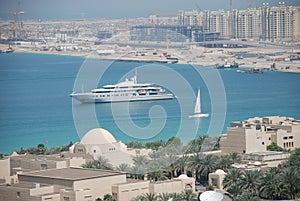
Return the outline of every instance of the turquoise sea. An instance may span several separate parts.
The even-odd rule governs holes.
[[[116,139],[126,142],[134,140],[147,141],[162,139],[167,139],[172,136],[189,136],[187,140],[197,135],[208,134],[214,136],[225,133],[230,121],[238,121],[257,116],[278,115],[293,117],[300,120],[300,74],[267,71],[263,74],[244,74],[238,73],[234,70],[215,70],[210,68],[194,67],[189,65],[169,64],[152,64],[132,62],[114,62],[76,57],[22,53],[0,54],[0,153],[9,153],[13,151],[43,143],[50,147],[78,141],[84,133],[98,125],[110,131]],[[159,83],[180,98],[174,100],[107,104],[90,105],[73,102],[69,95],[74,90],[78,91],[82,90],[87,91],[93,88],[90,82],[83,79],[96,80],[99,86],[111,83],[116,83],[126,77],[131,77],[134,73],[134,68],[138,68],[138,79],[142,82],[148,82]],[[201,87],[201,102],[203,112],[210,113],[210,117],[197,120],[188,118],[189,111],[193,111],[195,97],[187,95],[186,90],[190,87],[195,94],[198,88]],[[220,131],[212,129],[216,126],[210,122],[222,122],[222,119],[212,120],[216,117],[220,117],[218,106],[223,106],[225,121]],[[218,79],[222,81],[222,86],[211,86],[218,83]],[[222,87],[224,87],[225,99],[222,95]],[[86,72],[82,69],[92,69]],[[78,75],[83,75],[80,80]],[[174,79],[172,72],[176,74]]]

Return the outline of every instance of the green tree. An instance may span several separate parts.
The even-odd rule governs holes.
[[[205,155],[203,159],[200,162],[198,170],[199,174],[206,179],[206,182],[208,179],[208,174],[215,171],[216,169],[216,165],[217,157],[213,155],[209,154],[210,155]]]
[[[130,142],[126,144],[128,148],[133,148],[138,149],[145,148],[145,146],[142,142],[134,141],[135,142]]]
[[[238,163],[242,162],[241,161],[241,157],[238,153],[234,152],[230,154],[230,158],[231,158],[233,164]]]
[[[250,193],[248,192],[244,192],[242,195],[238,196],[232,200],[237,201],[260,201],[260,198],[256,196],[254,196]]]
[[[172,201],[182,201],[182,195],[178,193],[171,193],[171,195]]]
[[[231,157],[228,155],[223,155],[225,156],[220,156],[218,159],[216,166],[217,166],[217,169],[221,169],[225,171],[226,171],[231,168],[232,162]]]
[[[137,166],[143,166],[147,165],[148,161],[148,160],[147,156],[143,155],[137,155],[133,157],[134,165]]]
[[[298,148],[294,150],[291,154],[286,164],[288,166],[295,168],[299,168],[300,166],[300,148]]]
[[[267,150],[272,151],[284,151],[284,149],[276,144],[275,142],[272,142],[270,146],[269,144],[267,147]]]
[[[157,197],[154,193],[147,193],[143,194],[142,198],[143,196],[143,200],[148,201],[156,201]]]
[[[228,192],[230,197],[231,197],[234,201],[235,199],[236,198],[242,194],[244,190],[238,183],[235,183],[233,184],[227,188],[227,192]]]
[[[44,154],[46,150],[45,145],[43,144],[38,144],[37,147],[39,155],[40,154]]]
[[[116,201],[111,194],[105,194],[103,198],[103,201]]]
[[[186,155],[184,155],[178,159],[174,164],[174,168],[176,169],[176,175],[186,174],[187,164],[188,166],[189,161],[189,157]]]
[[[287,190],[288,190],[290,198],[293,199],[297,198],[296,197],[296,194],[299,192],[300,188],[300,175],[299,175],[297,170],[296,169],[292,167],[287,167],[289,168],[284,169],[282,173],[280,178],[281,178],[282,183]]]
[[[257,195],[261,182],[261,172],[257,170],[246,170],[243,174],[240,180],[240,184],[245,190],[249,192],[253,195]]]
[[[171,194],[167,193],[162,193],[159,195],[158,196],[160,200],[161,201],[169,201],[170,197],[171,199]]]
[[[99,156],[97,160],[95,160],[88,162],[83,165],[82,166],[82,167],[87,168],[103,169],[106,170],[113,170],[113,168],[112,164],[109,163],[108,159],[104,158],[103,156]]]
[[[129,165],[125,163],[123,163],[119,164],[119,166],[115,169],[122,172],[124,172],[129,173],[130,171],[131,170]]]
[[[104,201],[100,198],[96,198],[98,199],[95,199],[95,201]]]
[[[229,188],[233,185],[237,185],[238,182],[242,175],[242,173],[239,169],[235,168],[231,169],[230,169],[226,175],[223,181],[223,185],[225,189]]]
[[[139,195],[131,199],[131,201],[143,201],[144,197],[143,199],[143,196]]]
[[[186,190],[182,193],[181,197],[182,201],[197,201],[198,199],[197,200],[197,195],[193,193],[193,191],[189,189],[187,190]]]
[[[284,198],[286,193],[286,190],[283,185],[280,181],[281,180],[280,176],[280,172],[278,168],[274,167],[265,173],[265,174],[262,178],[260,189],[260,196],[264,197],[265,198],[273,200],[274,199],[278,200]]]

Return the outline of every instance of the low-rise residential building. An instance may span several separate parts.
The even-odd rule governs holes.
[[[153,182],[141,180],[126,180],[126,173],[114,171],[106,170],[79,168],[70,168],[51,169],[22,173],[18,175],[19,184],[4,184],[0,185],[0,201],[14,200],[21,201],[25,200],[42,201],[46,200],[61,201],[83,201],[94,200],[98,198],[102,198],[106,194],[110,194],[118,201],[129,201],[136,196],[148,193],[158,194],[164,192],[181,192],[187,189],[195,190],[195,179],[182,174],[180,177],[169,180],[157,182]]]
[[[76,143],[70,147],[70,153],[77,154],[87,154],[91,155],[95,159],[101,156],[109,160],[110,163],[115,167],[123,163],[130,165],[134,164],[132,158],[137,155],[147,155],[153,150],[147,149],[128,149],[126,145],[122,142],[115,139],[111,133],[105,129],[101,128],[96,128],[89,131],[82,137],[81,141]]]
[[[300,147],[300,121],[293,118],[278,116],[270,116],[261,118],[257,117],[249,119],[244,121],[238,122],[231,122],[229,128],[227,128],[227,134],[222,134],[220,137],[220,148],[223,153],[230,153],[234,152],[239,153],[244,153],[263,152],[267,151],[267,146],[274,142],[279,146],[283,148],[292,150]]]
[[[91,155],[87,154],[79,154],[81,153],[74,154],[66,152],[62,152],[61,154],[47,155],[43,155],[21,154],[19,155],[15,153],[0,160],[0,179],[3,179],[5,183],[11,184],[18,183],[18,179],[17,174],[25,172],[29,172],[33,171],[51,169],[57,169],[71,167],[80,167],[88,161],[93,159]]]

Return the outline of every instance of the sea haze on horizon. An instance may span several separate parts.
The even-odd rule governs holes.
[[[49,1],[33,0],[28,1],[22,0],[19,1],[15,0],[10,1],[4,0],[0,0],[0,19],[11,20],[13,19],[13,11],[18,9],[26,12],[23,14],[19,15],[20,20],[34,19],[35,20],[64,20],[79,19],[102,18],[113,19],[128,18],[147,17],[153,14],[157,14],[160,16],[177,16],[178,10],[217,10],[222,9],[229,10],[229,0],[214,0],[210,1],[190,0],[150,0],[130,0],[126,1],[118,0],[103,1],[95,0],[84,1],[80,0],[53,0]],[[259,0],[241,1],[233,1],[233,9],[247,9],[250,1],[252,7],[257,7],[262,6],[262,3],[269,3],[271,7],[276,5],[281,1]],[[286,0],[284,4],[289,5],[300,6],[300,1],[296,0]],[[21,4],[18,6],[18,1]]]

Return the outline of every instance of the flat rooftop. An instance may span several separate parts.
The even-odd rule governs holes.
[[[37,171],[25,173],[20,174],[20,176],[27,176],[36,177],[51,178],[65,180],[70,180],[72,181],[89,179],[93,178],[97,178],[113,176],[120,175],[125,175],[126,173],[119,172],[115,171],[103,170],[98,169],[78,168],[73,168],[69,167],[71,168],[53,169],[52,169]]]
[[[286,152],[272,151],[266,151],[262,152],[253,152],[245,155],[249,155],[253,156],[251,155],[262,156],[267,156],[278,155],[282,155],[288,154],[290,153]]]

